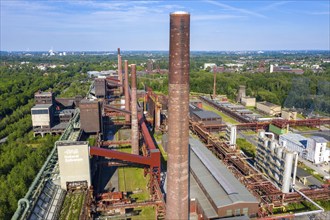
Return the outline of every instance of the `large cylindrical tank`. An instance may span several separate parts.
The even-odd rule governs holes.
[[[276,147],[276,143],[273,141],[272,140],[270,147],[272,153],[274,153],[275,147]]]
[[[292,152],[287,152],[285,156],[285,163],[283,176],[282,191],[284,193],[288,193],[290,189],[291,179],[292,167],[294,155]]]
[[[265,132],[264,131],[260,131],[259,133],[259,137],[264,138],[265,136]]]
[[[282,148],[277,148],[277,156],[280,160],[282,158],[282,154],[283,150]]]

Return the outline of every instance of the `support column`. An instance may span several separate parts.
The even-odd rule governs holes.
[[[139,154],[139,133],[138,126],[137,107],[137,92],[136,73],[136,66],[135,64],[131,64],[131,110],[132,114],[131,123],[131,130],[132,150],[132,154]]]
[[[190,14],[186,12],[175,12],[170,14],[170,41],[169,64],[169,100],[168,113],[169,117],[168,128],[168,150],[167,173],[167,185],[166,208],[166,219],[170,220],[177,219],[188,219],[189,215],[189,122],[188,118],[189,108],[189,78],[190,56]]]

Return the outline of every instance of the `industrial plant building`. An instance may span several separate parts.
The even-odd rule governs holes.
[[[256,157],[255,159],[257,168],[262,171],[270,177],[277,185],[281,189],[283,193],[289,193],[291,185],[295,183],[295,177],[297,166],[298,158],[298,154],[277,144],[274,138],[274,134],[262,131],[259,133],[257,151]],[[266,135],[272,136],[272,138],[267,137]],[[294,172],[292,181],[291,175]]]
[[[79,184],[85,186],[87,189],[91,184],[90,160],[89,155],[89,149],[88,142],[80,141],[58,141],[56,143],[58,154],[59,165],[60,175],[61,173],[60,179],[61,189],[68,190],[69,186],[75,184]]]
[[[53,92],[47,92],[37,91],[34,96],[35,105],[31,108],[32,128],[33,126],[34,135],[39,135],[43,136],[46,134],[62,134],[67,126],[75,111],[75,107],[79,106],[79,103],[82,97],[68,98],[55,98]]]
[[[281,106],[277,105],[274,104],[266,101],[262,102],[257,102],[256,106],[257,110],[258,110],[268,115],[272,116],[279,115],[281,112]]]
[[[281,117],[284,119],[289,120],[296,120],[297,118],[297,111],[296,111],[292,109],[282,109],[281,113]]]
[[[255,107],[256,105],[256,98],[254,97],[244,96],[246,97],[242,97],[241,100],[242,105],[246,106],[247,107]]]
[[[199,140],[192,138],[189,139],[191,148],[190,155],[191,159],[190,163],[191,179],[192,186],[190,190],[190,194],[191,199],[196,199],[200,204],[204,212],[206,219],[239,216],[247,216],[254,217],[258,211],[258,206],[259,202],[257,200],[236,178],[219,159],[214,156]],[[201,190],[204,193],[200,193]]]
[[[279,143],[283,146],[292,151],[295,151],[299,153],[299,156],[316,164],[324,163],[325,162],[329,162],[329,160],[330,150],[326,147],[328,142],[325,138],[316,136],[312,136],[308,138],[303,136],[299,134],[291,133],[287,133],[289,134],[284,134],[279,136]]]

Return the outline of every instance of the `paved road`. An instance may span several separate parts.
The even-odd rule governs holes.
[[[330,169],[329,165],[321,165],[317,166],[309,161],[306,160],[300,157],[299,156],[299,161],[303,162],[303,163],[317,172],[321,175],[324,176],[330,176],[329,172],[330,170]]]

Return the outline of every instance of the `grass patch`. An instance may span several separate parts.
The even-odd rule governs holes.
[[[258,134],[254,131],[250,130],[245,130],[247,131],[242,131],[243,134],[248,135],[254,135]]]
[[[140,201],[148,200],[149,198],[149,192],[147,189],[147,183],[149,179],[149,176],[145,177],[144,176],[144,172],[143,168],[129,167],[122,167],[118,169],[119,181],[119,190],[128,192],[139,191],[138,193],[134,193],[130,196],[135,199],[139,202]]]
[[[165,162],[166,161],[167,163],[167,160],[168,156],[163,147],[162,144],[158,143],[158,147]]]
[[[84,202],[84,193],[76,193],[74,194],[67,194],[66,196],[61,210],[59,219],[61,220],[74,219],[79,219],[80,212]]]
[[[221,116],[223,121],[226,122],[233,124],[239,124],[239,122],[223,113],[204,103],[203,104],[203,109],[209,111],[215,112],[217,114]]]
[[[236,142],[238,147],[244,152],[247,156],[252,157],[254,158],[256,154],[256,147],[244,139],[240,138],[238,138]]]
[[[301,126],[294,126],[296,127],[291,127],[294,129],[300,131],[316,131],[320,129],[316,127]]]
[[[151,220],[156,219],[156,215],[154,207],[146,207],[142,208],[137,208],[133,210],[141,210],[140,214],[138,216],[134,216],[133,215],[132,220],[149,220],[149,219]]]

